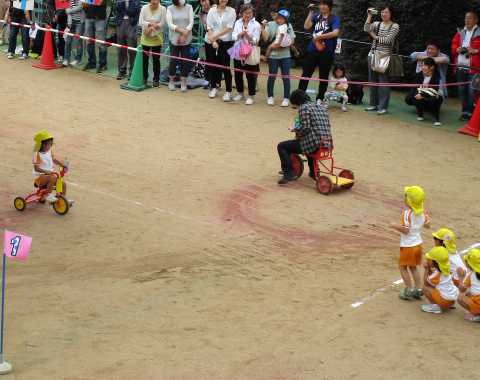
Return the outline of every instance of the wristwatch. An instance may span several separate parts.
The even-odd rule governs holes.
[[[475,51],[475,54],[478,54],[479,52],[479,50],[477,48]]]

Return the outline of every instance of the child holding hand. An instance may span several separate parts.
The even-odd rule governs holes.
[[[423,295],[421,288],[422,284],[420,274],[416,266],[421,265],[423,253],[421,233],[423,227],[430,229],[430,223],[429,218],[423,208],[423,203],[425,196],[423,189],[417,186],[411,186],[404,189],[405,194],[404,203],[408,210],[404,211],[402,215],[401,224],[391,222],[389,227],[395,229],[401,233],[400,252],[398,264],[401,275],[406,287],[403,293],[398,294],[401,299],[407,299],[411,297],[419,297]],[[415,283],[413,288],[408,269],[412,275]]]
[[[441,313],[441,307],[446,308],[450,308],[454,305],[459,293],[459,289],[454,285],[450,271],[450,266],[449,255],[447,249],[443,247],[434,247],[431,251],[426,254],[428,260],[424,265],[425,270],[424,275],[424,282],[423,291],[426,297],[432,304],[422,306],[422,311],[433,313]]]
[[[458,303],[471,313],[464,318],[468,321],[480,322],[480,250],[476,249],[471,249],[464,257],[468,266],[471,270],[468,274],[462,268],[458,268],[457,272],[460,282],[459,291],[464,292],[468,289],[464,296],[458,296]]]

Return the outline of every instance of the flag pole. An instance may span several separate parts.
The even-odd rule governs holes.
[[[0,351],[0,375],[7,374],[11,372],[12,372],[12,366],[8,363],[3,361],[3,347],[4,313],[4,305],[5,283],[5,272],[6,256],[4,252],[3,257],[3,266],[2,289],[2,297],[1,320],[1,328]]]

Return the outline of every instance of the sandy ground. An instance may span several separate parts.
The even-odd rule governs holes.
[[[387,228],[388,222],[399,220],[403,210],[403,186],[418,185],[426,190],[425,206],[434,228],[449,227],[455,232],[460,250],[480,239],[479,159],[479,143],[472,137],[351,111],[344,115],[337,107],[330,111],[337,165],[354,171],[357,181],[352,190],[336,189],[328,196],[318,194],[313,181],[306,176],[283,187],[276,184],[279,168],[276,143],[292,137],[287,130],[297,113],[289,107],[267,107],[265,91],[260,93],[254,106],[209,99],[205,90],[171,93],[165,88],[138,93],[121,90],[117,80],[69,69],[48,71],[31,68],[31,62],[1,59],[0,68],[4,78],[1,99],[0,147],[3,164],[0,169],[0,227],[34,237],[28,261],[7,260],[5,335],[5,358],[15,369],[3,379],[89,380],[94,379],[276,379],[437,379],[471,379],[477,376],[480,325],[464,321],[465,310],[448,310],[438,316],[420,311],[427,299],[403,301],[397,297],[403,286],[388,286],[400,278],[397,266],[399,234]],[[58,216],[49,205],[29,204],[24,212],[14,210],[13,199],[32,192],[31,153],[34,133],[44,128],[55,136],[54,153],[70,160],[69,197],[77,201],[66,216]],[[423,232],[425,252],[434,244],[429,231]],[[366,299],[364,304],[354,309],[350,304]]]

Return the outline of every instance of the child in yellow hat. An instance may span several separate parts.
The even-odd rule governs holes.
[[[454,285],[450,271],[450,264],[448,250],[444,247],[434,247],[431,251],[426,254],[428,260],[424,265],[425,270],[424,275],[424,282],[423,291],[426,297],[432,304],[422,306],[422,311],[433,313],[441,313],[441,307],[446,308],[453,306],[459,294],[459,289]]]
[[[472,270],[467,274],[462,268],[458,268],[457,271],[461,283],[459,287],[460,292],[464,292],[468,289],[464,296],[458,296],[458,303],[471,313],[465,317],[466,320],[474,322],[480,322],[480,250],[476,249],[471,249],[464,257],[468,267]]]
[[[467,269],[463,262],[461,258],[457,253],[456,246],[454,243],[455,239],[455,235],[450,229],[442,228],[432,234],[434,238],[435,246],[443,246],[449,251],[450,268],[452,279],[456,287],[458,288],[460,284],[457,272],[457,268],[461,268],[465,271]]]
[[[53,162],[57,165],[61,166],[62,162],[56,159],[55,156],[51,150],[53,143],[53,136],[46,131],[39,131],[34,137],[35,142],[33,160],[33,170],[34,182],[39,188],[46,187],[45,201],[52,203],[57,201],[57,198],[52,194],[53,188],[56,183],[56,178],[53,174]],[[63,192],[62,194],[66,196],[67,184],[63,181]],[[72,200],[68,200],[70,206],[74,201]]]
[[[422,245],[421,230],[423,227],[430,228],[430,223],[429,218],[423,208],[423,202],[425,198],[424,192],[418,185],[404,188],[405,195],[404,202],[408,210],[404,211],[402,215],[401,224],[391,222],[389,227],[395,229],[401,233],[400,252],[398,264],[401,275],[406,287],[403,293],[398,294],[401,299],[407,299],[411,297],[419,297],[423,295],[421,288],[422,284],[420,274],[417,268],[422,262],[423,250]],[[408,269],[412,275],[415,283],[413,288]]]

